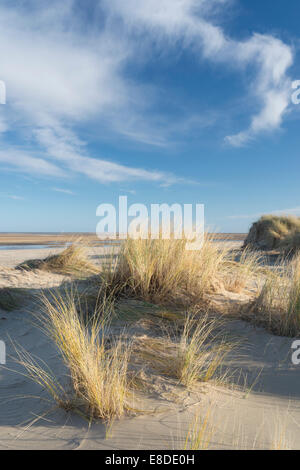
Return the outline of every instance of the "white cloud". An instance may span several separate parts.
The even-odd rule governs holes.
[[[46,150],[48,155],[65,166],[74,173],[78,173],[84,175],[101,183],[137,180],[144,180],[161,183],[162,182],[170,184],[183,181],[183,180],[173,175],[158,171],[150,171],[140,168],[129,167],[102,159],[87,156],[84,148],[84,144],[71,132],[58,126],[54,129],[47,128],[37,129],[35,133],[37,139],[43,146]]]
[[[292,61],[292,49],[272,36],[255,34],[245,41],[238,41],[227,36],[221,27],[217,25],[218,15],[231,1],[223,0],[100,0],[93,3],[99,9],[92,24],[85,23],[75,11],[76,0],[59,1],[30,0],[12,5],[4,0],[0,7],[0,51],[1,57],[0,78],[7,83],[7,104],[0,117],[1,138],[4,142],[0,151],[0,163],[27,173],[61,177],[79,174],[102,183],[136,180],[144,180],[166,185],[184,180],[173,175],[140,167],[132,168],[107,160],[103,155],[90,155],[84,142],[78,138],[78,126],[97,127],[105,139],[107,129],[137,141],[162,146],[168,142],[168,133],[181,127],[184,131],[197,123],[197,116],[190,116],[182,126],[175,122],[161,124],[162,120],[150,120],[148,111],[158,96],[153,88],[141,85],[128,78],[126,67],[132,61],[146,61],[153,41],[166,55],[172,47],[192,50],[198,57],[223,65],[230,65],[239,72],[255,67],[256,75],[250,91],[261,108],[251,119],[249,127],[226,139],[232,145],[243,145],[260,133],[276,129],[280,126],[288,105],[289,79],[286,72]],[[26,143],[26,152],[5,143],[5,130],[17,131]],[[205,128],[205,123],[198,124]]]
[[[13,200],[24,200],[24,198],[20,196],[14,195],[8,195],[7,197]]]
[[[53,5],[48,7],[46,2],[32,2],[36,9],[35,14],[30,11],[0,7],[0,33],[1,77],[7,84],[8,105],[5,110],[11,126],[25,134],[27,147],[38,148],[40,154],[36,157],[11,146],[3,145],[3,149],[0,153],[0,162],[26,172],[51,176],[65,176],[71,173],[79,173],[102,183],[136,179],[142,179],[150,181],[177,181],[175,176],[140,168],[132,168],[108,161],[96,155],[92,158],[85,149],[85,143],[79,140],[74,129],[79,124],[100,123],[106,120],[119,132],[150,143],[153,139],[138,123],[137,110],[144,102],[142,93],[123,77],[122,70],[132,50],[124,40],[120,40],[105,29],[97,29],[92,32],[83,31],[76,21],[73,11],[73,2],[67,1],[61,9],[61,2],[55,2],[56,10]],[[126,119],[126,113],[130,113],[130,119]],[[2,124],[0,131],[7,128]],[[158,138],[159,145],[163,142]]]
[[[49,176],[58,177],[67,177],[68,175],[66,172],[56,165],[41,158],[33,157],[25,152],[16,149],[10,148],[11,149],[1,150],[0,153],[0,164],[3,163],[21,170],[26,173],[37,175]]]
[[[69,195],[75,195],[75,193],[73,191],[66,189],[53,187],[52,190],[53,191],[63,193]]]
[[[292,50],[281,41],[271,36],[255,34],[252,38],[246,42],[238,45],[240,51],[239,58],[246,63],[256,63],[258,68],[257,76],[252,88],[252,94],[257,97],[262,104],[261,111],[252,117],[251,123],[249,129],[232,136],[228,136],[227,141],[233,145],[242,145],[259,133],[266,131],[276,130],[281,125],[284,115],[287,111],[290,99],[291,81],[286,73],[293,60]]]
[[[145,3],[138,0],[105,0],[105,4],[112,15],[121,16],[127,28],[137,31],[143,35],[145,29],[165,46],[166,39],[172,42],[177,47],[193,47],[197,54],[213,62],[230,65],[236,69],[242,70],[250,66],[257,68],[256,77],[251,86],[251,95],[256,98],[261,108],[259,112],[252,117],[249,127],[235,135],[227,136],[227,142],[235,146],[243,145],[260,133],[277,129],[281,124],[289,103],[291,82],[287,75],[287,71],[293,61],[293,57],[291,48],[278,39],[269,35],[253,34],[249,39],[240,41],[227,37],[222,29],[211,20],[209,15],[215,6],[230,3],[225,0],[149,0]]]
[[[25,199],[21,196],[11,194],[1,193],[0,192],[0,196],[3,197],[14,200],[23,200]]]

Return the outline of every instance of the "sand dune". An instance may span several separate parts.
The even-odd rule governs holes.
[[[150,412],[114,422],[108,433],[103,423],[95,423],[89,426],[86,420],[75,414],[58,409],[46,393],[26,377],[10,370],[23,371],[12,359],[14,352],[11,340],[45,362],[63,381],[67,381],[65,368],[58,353],[49,339],[32,324],[30,310],[37,309],[29,298],[24,307],[11,312],[0,311],[0,339],[7,341],[7,368],[0,368],[0,449],[183,449],[186,434],[193,418],[198,412],[204,417],[209,409],[213,427],[210,448],[270,448],[278,446],[300,449],[300,379],[299,368],[291,363],[291,339],[274,336],[261,329],[241,321],[229,322],[226,327],[228,333],[241,341],[241,346],[227,360],[227,366],[232,376],[231,385],[219,387],[207,384],[190,393],[184,393],[182,389],[154,378],[152,392],[142,403],[142,407]],[[12,268],[26,258],[37,258],[37,250],[25,250],[27,254],[19,251],[14,253],[0,252],[0,287],[18,287],[27,289],[33,292],[57,286],[69,280],[66,276],[39,272],[22,272]],[[39,251],[38,256],[45,257],[45,251]],[[239,388],[233,385],[239,381]]]

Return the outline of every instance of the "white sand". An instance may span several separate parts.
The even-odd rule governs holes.
[[[215,428],[211,440],[211,448],[271,448],[276,439],[282,441],[281,434],[290,448],[300,449],[300,366],[293,366],[290,359],[292,339],[277,337],[241,321],[235,321],[226,327],[229,333],[242,340],[242,344],[227,364],[230,372],[252,387],[251,392],[230,387],[203,386],[182,400],[168,399],[169,389],[158,384],[157,389],[143,404],[147,409],[156,409],[156,413],[127,418],[114,423],[111,433],[106,437],[104,424],[94,423],[90,428],[83,418],[56,408],[45,391],[25,377],[4,368],[0,368],[0,449],[176,449],[181,448],[189,425],[196,412],[205,415],[210,408],[210,419]],[[22,371],[21,367],[14,363],[10,356],[15,354],[10,339],[46,362],[59,377],[64,378],[65,371],[58,353],[49,340],[30,322],[31,317],[26,307],[9,313],[0,311],[0,339],[7,343],[7,367]],[[44,250],[17,250],[13,252],[0,251],[0,265],[5,267],[0,272],[0,287],[8,286],[35,289],[54,287],[67,279],[62,276],[46,273],[23,273],[11,268],[26,259],[46,256]]]

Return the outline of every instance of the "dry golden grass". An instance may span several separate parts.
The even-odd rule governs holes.
[[[245,246],[249,245],[256,248],[266,249],[269,250],[280,249],[287,253],[295,254],[300,248],[300,218],[291,216],[281,216],[267,215],[260,218],[257,222],[253,224],[245,241]]]
[[[286,428],[281,426],[280,427],[276,426],[275,429],[275,434],[273,440],[271,444],[270,450],[280,451],[284,451],[291,450],[291,446],[290,442],[287,438],[286,433]]]
[[[221,324],[215,319],[209,319],[207,315],[196,315],[188,314],[185,319],[180,335],[178,337],[178,330],[173,333],[157,338],[143,338],[139,343],[137,350],[137,354],[154,369],[167,376],[172,377],[177,379],[179,383],[187,387],[191,387],[199,381],[204,382],[211,380],[224,380],[225,377],[217,374],[226,356],[234,346],[222,339],[220,332],[215,333],[216,327]]]
[[[184,450],[205,450],[210,449],[213,437],[215,442],[213,444],[215,449],[217,443],[225,448],[229,448],[233,450],[290,450],[293,448],[292,441],[288,433],[287,416],[277,416],[274,409],[274,422],[266,424],[264,419],[257,428],[257,432],[255,436],[247,439],[247,430],[242,422],[235,423],[235,418],[225,425],[221,420],[216,426],[216,416],[217,406],[215,409],[211,403],[206,410],[198,410],[191,421],[184,439],[181,438],[183,434],[180,428],[178,440],[177,449],[181,448]],[[270,433],[270,439],[267,437]],[[181,444],[184,440],[184,445]]]
[[[47,390],[61,407],[83,409],[90,416],[110,421],[130,411],[132,398],[128,370],[132,352],[136,353],[139,361],[190,389],[198,382],[216,381],[223,382],[225,378],[222,369],[224,359],[234,346],[224,339],[223,329],[218,321],[207,314],[190,313],[182,320],[163,321],[169,318],[169,313],[151,315],[153,323],[160,316],[161,324],[169,328],[167,334],[156,337],[144,337],[136,343],[133,350],[128,340],[120,337],[115,340],[108,332],[108,318],[111,318],[113,296],[119,295],[157,304],[177,304],[183,313],[182,304],[192,311],[192,304],[202,308],[209,299],[209,295],[215,293],[221,285],[236,291],[243,289],[257,268],[258,261],[256,255],[244,252],[238,262],[233,260],[226,247],[206,239],[200,251],[187,251],[185,240],[174,240],[128,239],[123,244],[118,258],[112,256],[109,264],[104,266],[100,276],[89,277],[83,297],[73,292],[44,296],[42,300],[42,311],[39,320],[42,328],[55,342],[69,371],[74,394],[70,398],[53,373],[40,365],[22,350],[18,358],[26,367],[30,376]],[[82,247],[73,245],[59,255],[43,260],[43,268],[65,273],[84,272],[94,273],[95,266],[90,264]],[[200,445],[195,429],[190,434],[189,446]],[[87,305],[91,303],[95,306],[92,315]]]
[[[245,249],[240,255],[238,260],[231,259],[237,254],[232,254],[230,260],[230,256],[226,264],[226,268],[224,274],[224,286],[228,291],[232,292],[239,293],[243,291],[248,287],[253,287],[249,284],[253,285],[253,281],[257,281],[257,276],[261,275],[263,271],[262,263],[264,258],[258,253]]]
[[[289,429],[289,421],[290,421],[289,417],[290,411],[288,406],[286,411],[282,414],[277,409],[275,413],[274,423],[272,427],[271,434],[271,443],[270,450],[291,450],[295,447],[293,441],[294,441],[294,437],[292,433]]]
[[[280,247],[283,251],[286,254],[290,256],[294,256],[298,254],[300,250],[300,228],[297,232],[290,234],[283,239],[280,245]]]
[[[127,370],[130,352],[130,347],[121,339],[107,341],[106,328],[107,314],[111,312],[111,304],[104,298],[102,306],[102,317],[97,313],[88,323],[78,312],[72,295],[65,300],[60,297],[56,297],[54,303],[45,298],[44,302],[45,308],[44,327],[54,340],[70,370],[73,386],[77,396],[84,402],[92,415],[104,419],[109,419],[122,416],[126,409],[126,400],[128,396]]]
[[[272,331],[277,334],[285,336],[296,336],[300,334],[300,257],[298,256],[289,262],[283,261],[276,266],[266,275],[266,279],[263,285],[259,295],[252,307],[252,311],[257,314],[256,316],[257,320],[266,325]]]
[[[214,429],[210,422],[211,420],[211,409],[208,410],[203,418],[200,413],[197,413],[194,418],[189,427],[186,437],[185,441],[184,450],[206,450],[208,449],[214,434]]]
[[[150,302],[163,304],[170,303],[178,303],[183,305],[194,304],[204,300],[205,296],[216,289],[227,250],[206,239],[202,248],[197,251],[189,251],[185,249],[186,241],[173,239],[160,239],[156,240],[146,239],[127,239],[122,246],[119,259],[103,270],[103,274],[109,286],[126,296],[144,300]]]
[[[76,308],[76,300],[72,292],[63,296],[59,294],[52,295],[50,299],[44,296],[42,300],[43,311],[39,318],[40,325],[46,334],[52,338],[59,350],[70,373],[74,396],[69,399],[63,387],[49,370],[41,366],[22,350],[19,354],[20,362],[25,366],[30,376],[39,384],[46,387],[59,406],[66,408],[70,407],[70,403],[79,409],[83,409],[88,416],[108,421],[112,419],[121,417],[129,409],[128,402],[130,393],[127,378],[127,371],[130,354],[130,345],[121,338],[108,340],[106,335],[107,317],[111,310],[111,304],[104,299],[102,306],[102,317],[97,312],[92,318],[88,319],[81,315]]]
[[[89,261],[87,254],[87,249],[79,243],[74,243],[57,255],[52,255],[43,260],[31,260],[26,262],[19,266],[19,268],[26,269],[39,269],[56,273],[70,275],[78,275],[95,274],[99,272],[99,268]]]

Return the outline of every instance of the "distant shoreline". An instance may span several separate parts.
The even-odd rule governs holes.
[[[28,233],[24,232],[23,233],[5,232],[0,233],[0,246],[7,245],[44,245],[55,246],[71,242],[81,237],[85,241],[92,244],[94,243],[99,244],[104,243],[108,243],[117,239],[111,237],[107,234],[103,234],[103,238],[98,238],[94,233],[82,232],[81,233],[77,232],[64,233],[48,232],[43,233],[39,232]],[[243,241],[247,234],[243,233],[216,233],[211,235],[214,240],[226,240]]]

